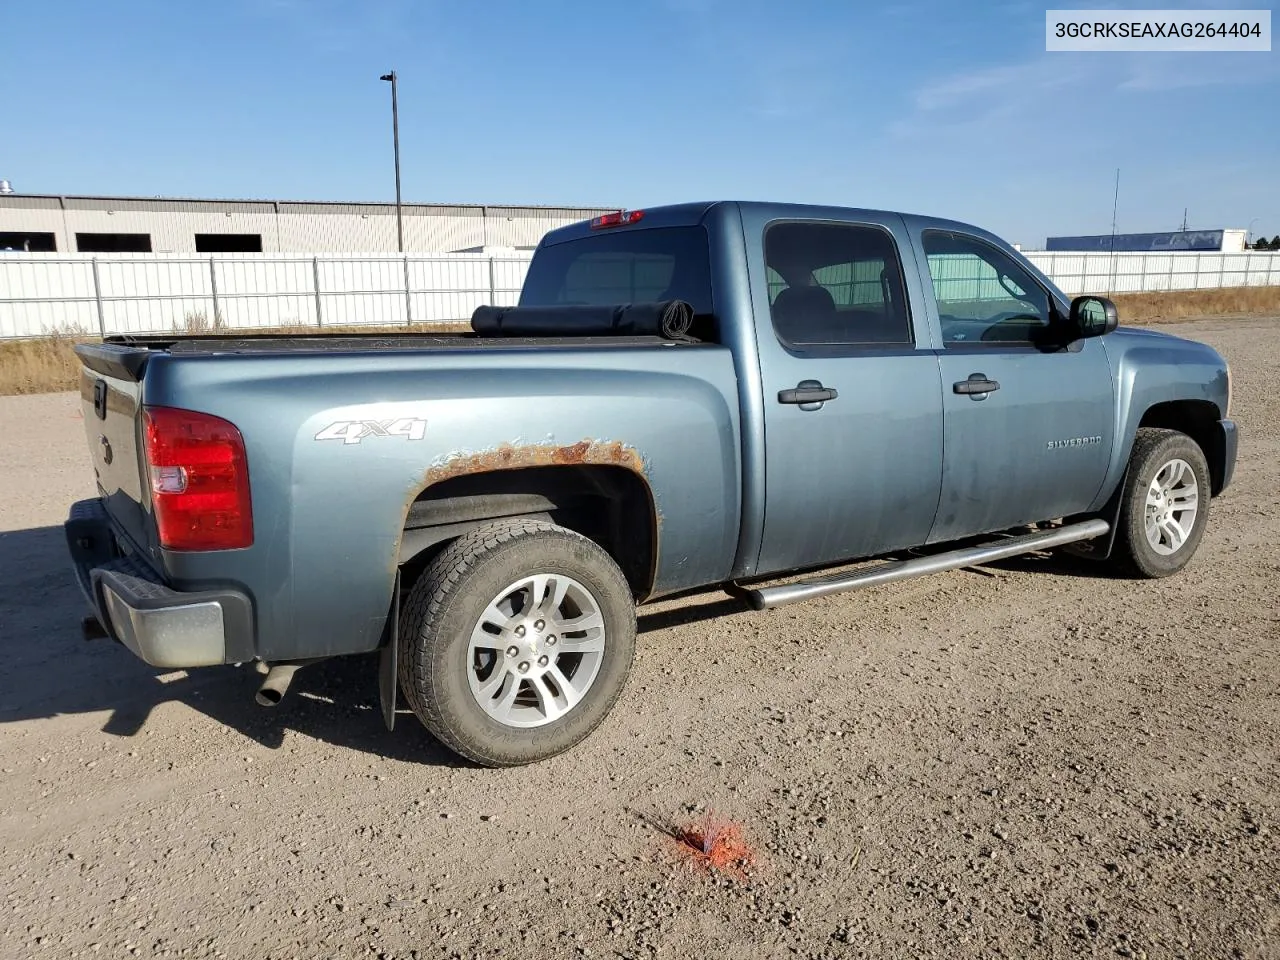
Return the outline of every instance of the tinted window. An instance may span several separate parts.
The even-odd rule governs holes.
[[[195,234],[194,239],[197,252],[262,252],[261,234]]]
[[[76,233],[77,248],[78,252],[152,252],[151,238],[149,234],[88,233]]]
[[[797,345],[908,344],[912,342],[901,266],[892,237],[886,230],[868,226],[806,222],[772,224],[765,230],[764,243],[771,316],[776,333],[786,344]]]
[[[939,312],[944,343],[950,344],[975,342],[1018,343],[1034,342],[1050,324],[1051,317],[1048,297],[1045,291],[1017,261],[1002,251],[977,239],[943,231],[924,231],[923,242]]]
[[[523,306],[566,304],[604,305],[680,298],[690,303],[700,316],[713,313],[707,232],[701,227],[671,228],[634,229],[620,228],[541,248],[535,253],[523,286],[520,302]]]
[[[33,232],[8,232],[0,231],[0,250],[6,250],[36,252],[56,252],[55,234],[51,233]]]

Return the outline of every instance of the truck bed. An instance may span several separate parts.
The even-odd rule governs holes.
[[[106,338],[105,343],[112,346],[107,352],[120,356],[130,351],[160,350],[183,355],[319,352],[326,353],[356,353],[393,350],[465,350],[592,349],[607,346],[693,345],[710,338],[705,335],[715,329],[712,316],[697,317],[692,306],[679,300],[622,304],[581,304],[521,307],[478,306],[471,319],[472,330],[460,332],[385,332],[375,333],[323,332],[290,335],[239,332],[213,335],[115,336]]]
[[[312,335],[258,335],[138,336],[120,335],[107,337],[101,344],[80,344],[75,349],[84,366],[97,373],[134,381],[140,379],[150,357],[158,353],[189,357],[224,355],[372,354],[379,353],[510,352],[536,350],[587,351],[605,348],[617,350],[659,347],[686,349],[697,348],[719,348],[719,344],[697,341],[677,341],[658,336],[630,336],[608,335],[580,336],[481,337],[471,333],[451,334],[410,333],[390,335],[319,333]]]

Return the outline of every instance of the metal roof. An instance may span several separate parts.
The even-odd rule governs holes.
[[[162,204],[245,204],[290,206],[379,207],[395,207],[395,201],[339,200],[301,200],[258,198],[215,198],[201,197],[80,194],[15,193],[0,195],[0,204],[10,200],[29,199],[53,200],[65,204],[77,201],[96,202],[116,202]],[[613,211],[620,208],[615,205],[534,204],[425,202],[403,201],[403,207],[452,209],[558,211],[568,210]]]

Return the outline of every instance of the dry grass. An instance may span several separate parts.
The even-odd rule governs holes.
[[[55,335],[42,338],[12,341],[0,341],[0,395],[29,394],[77,389],[80,362],[71,349],[75,344],[91,338],[70,335]]]
[[[83,333],[68,333],[28,339],[8,341],[0,340],[0,395],[30,394],[73,390],[77,389],[80,364],[72,349],[77,343],[92,342],[100,339]],[[368,335],[416,333],[457,333],[471,330],[470,322],[420,324],[409,326],[343,326],[323,328],[323,332]],[[188,314],[176,333],[183,335],[197,335],[213,332],[228,334],[236,332],[225,329],[220,323],[209,324],[203,314]],[[240,332],[250,333],[288,335],[316,334],[317,327],[299,326]]]
[[[1116,304],[1122,324],[1145,324],[1224,316],[1263,315],[1280,316],[1280,286],[1253,286],[1189,291],[1115,294],[1111,296]]]
[[[1280,285],[1177,292],[1113,295],[1123,324],[1148,324],[1181,321],[1215,316],[1280,315]],[[0,341],[0,395],[27,394],[76,389],[79,364],[72,350],[74,344],[95,339],[85,333],[76,332],[16,341]],[[400,334],[411,332],[455,333],[470,330],[469,321],[441,324],[382,327],[324,327],[325,333]],[[228,333],[217,316],[212,323],[201,312],[185,316],[177,332],[192,335],[211,332]],[[317,328],[299,326],[253,332],[291,335],[305,335],[317,332]]]

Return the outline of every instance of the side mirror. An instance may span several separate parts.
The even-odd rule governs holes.
[[[1069,318],[1069,328],[1074,338],[1080,339],[1101,336],[1114,331],[1118,325],[1118,314],[1114,303],[1108,298],[1090,295],[1077,297],[1072,300]]]

